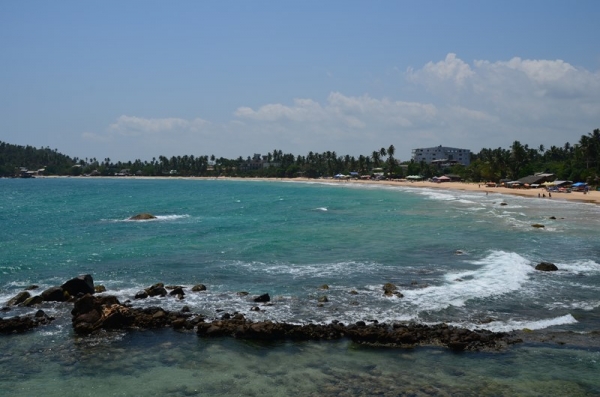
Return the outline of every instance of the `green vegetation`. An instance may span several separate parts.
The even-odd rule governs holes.
[[[433,165],[409,161],[400,163],[394,157],[396,151],[394,145],[374,151],[369,155],[352,156],[348,155],[339,156],[334,150],[320,153],[310,152],[306,155],[285,154],[280,150],[274,150],[263,156],[229,159],[206,155],[198,156],[190,155],[167,157],[163,156],[147,161],[112,162],[109,157],[103,160],[71,158],[48,148],[37,149],[30,146],[19,146],[0,142],[0,176],[19,176],[21,166],[31,170],[45,169],[45,175],[82,175],[198,176],[279,177],[295,177],[302,176],[311,178],[330,177],[339,173],[348,174],[355,172],[361,175],[371,175],[374,168],[380,168],[386,177],[397,178],[418,174],[428,178],[436,175],[455,174],[469,181],[498,181],[505,178],[515,179],[538,172],[554,173],[559,179],[597,183],[600,175],[600,128],[582,136],[577,144],[565,143],[563,147],[551,146],[548,150],[542,145],[535,149],[516,141],[507,149],[483,149],[478,153],[472,155],[470,166],[455,165],[449,168],[440,169]]]

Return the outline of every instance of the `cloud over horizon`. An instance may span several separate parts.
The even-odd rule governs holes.
[[[379,147],[394,144],[403,159],[408,159],[411,148],[441,145],[464,147],[476,151],[484,147],[507,147],[515,140],[532,145],[560,145],[568,141],[574,142],[582,135],[598,127],[600,110],[600,73],[576,67],[562,60],[532,60],[515,57],[506,61],[477,60],[467,62],[450,52],[443,60],[429,62],[417,69],[407,68],[395,98],[375,98],[367,93],[357,96],[332,90],[323,101],[313,98],[294,98],[291,103],[266,103],[257,107],[241,106],[234,110],[230,121],[218,124],[198,117],[190,120],[179,118],[149,118],[121,115],[101,134],[85,133],[87,139],[106,137],[115,134],[132,141],[152,138],[154,143],[177,150],[177,141],[185,138],[186,142],[180,143],[180,154],[197,145],[200,150],[208,144],[216,151],[223,150],[223,156],[247,155],[276,148],[296,154],[305,154],[309,151],[335,150],[339,153],[365,154]],[[425,101],[404,97],[415,89],[426,94]]]

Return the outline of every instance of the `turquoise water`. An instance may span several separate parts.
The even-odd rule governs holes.
[[[86,272],[124,302],[139,290],[157,282],[190,286],[201,282],[207,286],[205,294],[188,293],[183,301],[161,297],[131,302],[137,306],[159,306],[176,311],[184,305],[211,318],[219,316],[217,311],[242,312],[249,318],[301,323],[357,320],[443,322],[463,327],[507,331],[527,328],[537,332],[575,332],[586,336],[600,327],[600,281],[600,208],[594,205],[478,193],[342,183],[302,183],[207,180],[150,180],[67,178],[62,179],[0,180],[0,305],[30,284],[40,285],[39,291]],[[500,354],[469,353],[455,354],[440,349],[390,350],[358,347],[348,342],[257,345],[231,340],[205,340],[168,330],[104,335],[99,338],[79,338],[72,334],[66,305],[45,303],[42,309],[60,318],[51,325],[24,335],[0,337],[1,395],[37,395],[36,389],[51,395],[179,395],[372,395],[374,390],[389,395],[598,395],[599,350],[593,342],[583,347],[552,344],[524,344]],[[239,293],[270,294],[274,303],[260,312],[249,311],[256,304]],[[382,296],[383,283],[396,283],[404,298]],[[551,273],[536,272],[533,267],[540,261],[554,262],[561,270]],[[133,222],[126,219],[143,211],[159,216],[155,221]],[[29,309],[19,308],[1,314],[5,317],[34,312]],[[325,294],[330,302],[319,306],[317,300]],[[545,229],[531,228],[532,223],[544,223]]]

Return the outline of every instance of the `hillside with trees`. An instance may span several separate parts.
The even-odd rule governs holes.
[[[559,179],[585,182],[597,184],[600,179],[600,129],[596,129],[591,133],[582,135],[578,142],[572,145],[567,142],[562,147],[552,146],[548,148],[541,144],[537,149],[515,140],[509,148],[486,148],[472,155],[470,166],[457,165],[441,169],[434,165],[409,161],[400,163],[395,157],[396,150],[394,145],[357,156],[339,155],[334,151],[310,152],[306,155],[296,155],[276,149],[262,156],[231,159],[209,155],[160,156],[149,161],[136,160],[124,162],[112,162],[109,157],[102,160],[72,158],[49,148],[36,149],[30,146],[18,146],[0,142],[0,176],[14,176],[20,166],[33,170],[44,168],[47,175],[82,175],[195,176],[282,177],[293,177],[302,176],[311,178],[330,177],[340,173],[347,175],[353,172],[363,175],[371,175],[376,171],[388,178],[402,178],[408,175],[421,175],[426,178],[448,174],[455,174],[468,181],[498,181],[502,179],[516,179],[539,172],[552,173]]]

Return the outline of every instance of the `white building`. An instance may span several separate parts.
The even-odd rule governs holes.
[[[467,167],[470,163],[471,153],[469,149],[464,149],[448,147],[445,147],[441,146],[426,148],[418,148],[412,150],[412,160],[419,162],[423,161],[429,164],[436,164],[443,167],[450,166],[456,164],[461,164]]]

